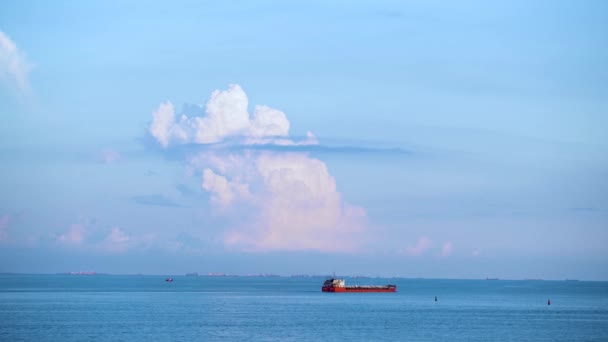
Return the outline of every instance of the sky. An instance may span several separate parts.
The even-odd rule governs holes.
[[[180,274],[188,272],[240,274],[339,274],[436,278],[527,278],[608,280],[608,4],[604,1],[324,1],[145,2],[93,1],[7,1],[0,5],[0,272],[46,273],[88,271],[123,274]]]

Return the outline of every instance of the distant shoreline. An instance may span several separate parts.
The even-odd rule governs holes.
[[[137,276],[164,277],[168,276],[175,277],[181,277],[230,278],[272,278],[301,279],[314,278],[314,279],[334,277],[335,278],[362,279],[392,279],[415,280],[441,280],[450,281],[471,280],[490,281],[494,282],[499,281],[523,281],[530,282],[535,281],[574,282],[606,282],[607,280],[598,280],[576,279],[569,278],[563,279],[522,278],[491,278],[487,277],[473,278],[433,278],[417,277],[395,276],[378,276],[356,275],[332,275],[310,274],[296,274],[292,275],[272,274],[240,274],[218,273],[212,273],[200,274],[196,272],[181,274],[175,273],[155,274],[133,273],[112,273],[89,271],[74,271],[70,272],[40,273],[14,272],[0,272],[0,276],[21,275],[44,275],[85,276],[89,277],[100,276]]]

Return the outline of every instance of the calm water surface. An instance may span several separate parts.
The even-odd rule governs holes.
[[[423,341],[427,340],[468,341],[608,341],[608,282],[445,280],[402,279],[347,279],[347,284],[397,284],[398,293],[336,294],[319,292],[323,278],[201,277],[174,276],[174,283],[166,283],[163,276],[136,276],[2,275],[0,279],[0,341],[247,341],[329,341],[336,338],[342,341]],[[552,306],[546,305],[550,297]]]

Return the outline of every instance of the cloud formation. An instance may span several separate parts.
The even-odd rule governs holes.
[[[248,222],[232,229],[226,234],[224,242],[228,245],[251,251],[284,250],[352,251],[361,243],[358,239],[365,228],[366,216],[364,209],[344,202],[341,195],[337,190],[335,180],[329,173],[325,164],[321,161],[299,153],[282,154],[265,152],[248,154],[240,159],[234,157],[231,165],[221,164],[216,167],[238,179],[247,179],[254,191],[248,191],[248,187],[238,181],[225,180],[229,185],[221,186],[224,191],[222,206],[233,202],[241,201],[241,205],[235,205],[229,208],[231,214],[249,213]],[[205,188],[207,172],[203,175],[203,188]],[[206,160],[211,166],[215,166],[212,161]],[[242,191],[233,191],[238,186]]]
[[[84,224],[72,224],[68,230],[64,233],[60,235],[57,239],[58,242],[63,244],[78,245],[84,242],[87,233]]]
[[[248,184],[239,183],[238,181],[229,181],[226,177],[217,174],[210,169],[208,168],[203,170],[203,177],[202,188],[212,194],[211,200],[215,203],[224,206],[230,205],[235,200],[240,198],[242,199],[250,196],[249,188]]]
[[[452,242],[448,242],[450,241],[443,243],[441,251],[439,255],[443,257],[446,257],[452,254],[453,249],[453,245]]]
[[[105,229],[101,229],[97,227],[91,226],[81,223],[71,224],[67,231],[56,237],[56,242],[60,245],[75,248],[85,248],[92,251],[107,253],[121,253],[125,252],[130,248],[136,246],[140,241],[131,237],[124,230],[119,227],[113,227],[109,232]]]
[[[121,228],[117,227],[113,227],[110,232],[103,240],[99,245],[99,248],[105,251],[115,253],[119,253],[126,252],[132,244],[132,240],[130,236],[125,233]]]
[[[29,89],[28,75],[32,67],[32,65],[27,61],[24,53],[18,49],[16,44],[4,32],[0,31],[0,80],[8,86],[20,93],[26,93]]]
[[[248,97],[239,85],[230,85],[226,91],[215,90],[206,105],[203,116],[189,116],[182,114],[177,119],[174,106],[171,102],[161,103],[157,110],[153,112],[149,133],[165,148],[169,146],[190,143],[206,144],[217,143],[229,138],[243,138],[245,144],[275,144],[279,145],[316,144],[316,139],[311,132],[307,132],[307,139],[296,143],[288,138],[290,125],[285,115],[282,111],[263,105],[256,105],[252,116],[248,111]],[[200,110],[190,107],[188,111],[195,113],[202,113],[202,106]]]
[[[414,246],[410,246],[406,248],[403,252],[408,255],[413,256],[419,256],[421,255],[432,246],[432,240],[424,236],[419,238],[417,242]]]
[[[350,251],[356,250],[361,243],[366,224],[366,214],[363,208],[346,203],[337,189],[335,180],[330,174],[324,162],[309,156],[306,152],[259,149],[206,150],[189,158],[188,162],[194,173],[202,175],[201,188],[211,194],[210,202],[233,225],[222,238],[226,246],[240,250],[255,251],[287,250]],[[162,103],[154,113],[149,132],[163,148],[187,143],[204,144],[228,143],[248,146],[257,145],[290,146],[319,144],[316,137],[309,131],[305,139],[297,141],[289,137],[290,122],[282,111],[266,106],[255,106],[252,116],[248,112],[248,97],[239,85],[230,85],[226,91],[217,90],[212,93],[203,113],[202,108],[189,106],[184,109],[189,115],[183,114],[176,119],[174,107],[170,102]]]
[[[121,159],[121,155],[118,151],[111,149],[104,149],[99,153],[99,157],[102,163],[109,164],[117,162]]]

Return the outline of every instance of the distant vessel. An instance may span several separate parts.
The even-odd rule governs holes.
[[[345,279],[340,279],[330,278],[323,283],[322,290],[324,292],[396,292],[396,285],[361,285],[345,286]]]
[[[173,278],[166,278],[165,281],[168,282],[173,282]]]
[[[486,280],[500,280],[497,278],[486,278]]]

